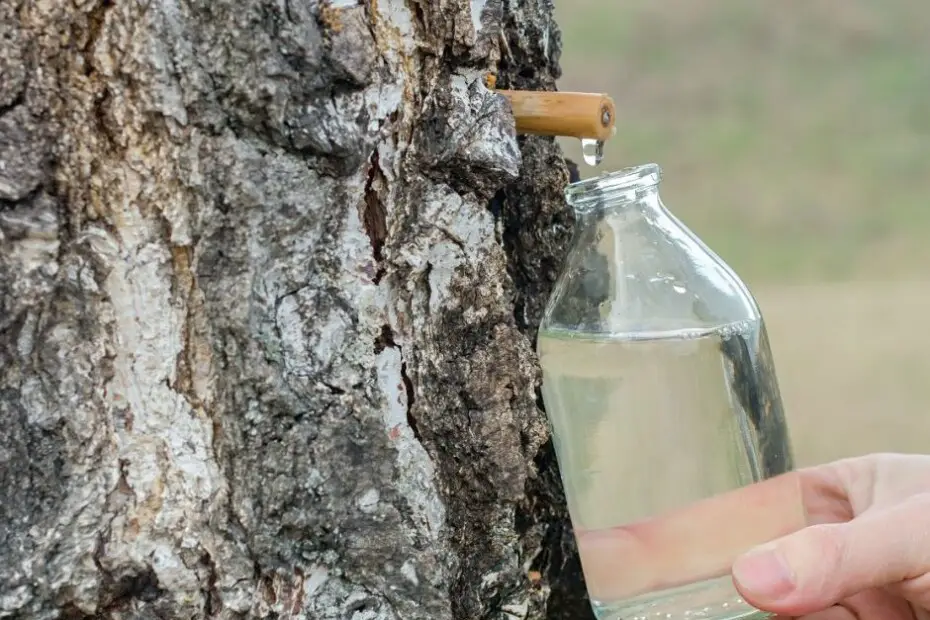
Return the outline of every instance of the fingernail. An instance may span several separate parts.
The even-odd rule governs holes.
[[[794,574],[774,545],[762,545],[737,559],[733,566],[733,576],[743,591],[769,600],[782,598],[791,592],[794,588]]]

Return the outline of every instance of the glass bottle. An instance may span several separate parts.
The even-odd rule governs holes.
[[[759,507],[792,500],[762,499],[752,517],[739,506],[701,502],[792,470],[792,453],[766,330],[758,305],[743,282],[726,264],[666,209],[659,195],[660,167],[648,164],[573,183],[565,194],[577,217],[574,240],[541,322],[537,346],[543,373],[543,397],[591,601],[597,618],[615,620],[697,618],[728,620],[770,617],[741,600],[728,573],[735,556],[752,546],[786,533],[787,521],[803,521],[793,505],[766,511]]]

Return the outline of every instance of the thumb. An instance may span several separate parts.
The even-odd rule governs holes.
[[[930,495],[921,495],[887,509],[869,511],[847,523],[811,526],[757,548],[738,558],[733,566],[734,583],[742,596],[755,607],[771,612],[793,616],[808,614],[825,609],[862,590],[894,584],[922,575],[930,569]]]

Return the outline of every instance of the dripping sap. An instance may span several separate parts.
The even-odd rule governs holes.
[[[586,164],[592,166],[598,166],[601,162],[603,158],[604,148],[604,141],[589,138],[581,139],[583,157]]]

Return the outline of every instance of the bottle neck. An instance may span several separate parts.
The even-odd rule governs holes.
[[[658,185],[661,179],[661,170],[657,164],[648,164],[624,169],[572,184],[566,190],[566,199],[575,211],[576,217],[584,219],[625,211],[634,212],[650,211],[661,208]]]
[[[596,221],[610,216],[626,218],[631,218],[655,216],[663,210],[657,186],[635,192],[608,192],[598,196],[593,200],[583,206],[573,204],[572,206],[577,220],[587,222]]]

